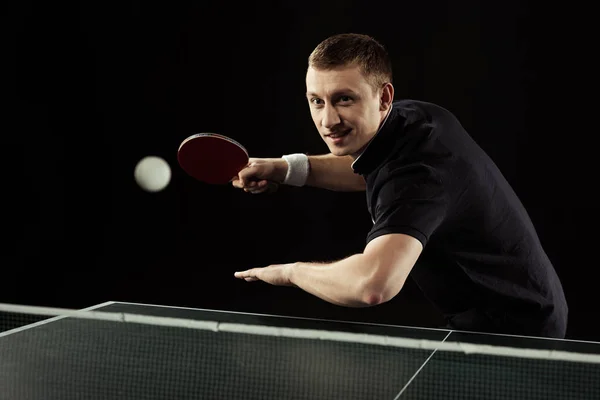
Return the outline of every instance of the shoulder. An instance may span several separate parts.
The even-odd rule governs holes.
[[[398,113],[400,115],[406,119],[407,126],[415,123],[424,122],[439,126],[459,124],[458,119],[454,113],[447,108],[435,103],[420,100],[408,99],[402,99],[393,102],[393,107]]]
[[[393,160],[386,163],[378,172],[369,183],[371,184],[369,192],[377,197],[375,203],[379,205],[397,203],[400,199],[405,200],[409,198],[414,198],[416,202],[420,197],[421,200],[430,199],[434,197],[440,199],[444,197],[446,193],[444,173],[441,167],[432,165],[426,162],[415,162],[407,163],[397,160]]]
[[[452,115],[454,114],[448,109],[436,103],[426,101],[422,100],[410,99],[398,99],[393,102],[393,107],[399,110],[407,112],[412,112],[424,114],[446,113]]]

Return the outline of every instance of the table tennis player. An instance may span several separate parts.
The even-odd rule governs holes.
[[[420,101],[394,99],[391,62],[385,48],[373,38],[355,33],[331,36],[319,44],[309,56],[306,77],[307,99],[313,121],[331,153],[322,155],[289,154],[278,158],[253,158],[232,182],[233,186],[252,193],[262,193],[268,180],[290,185],[315,187],[338,191],[366,191],[367,206],[373,221],[363,252],[334,262],[313,263],[299,262],[255,268],[235,273],[236,278],[297,287],[328,302],[346,307],[369,307],[387,302],[399,293],[409,275],[444,315],[450,329],[563,338],[566,332],[568,308],[560,280],[540,241],[531,220],[519,199],[496,165],[472,139],[452,113],[437,105]]]

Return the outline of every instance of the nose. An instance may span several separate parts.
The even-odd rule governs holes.
[[[331,129],[332,128],[341,122],[341,120],[337,111],[336,108],[328,105],[326,105],[323,110],[322,125],[324,127],[327,129]]]

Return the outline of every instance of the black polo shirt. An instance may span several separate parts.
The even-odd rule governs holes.
[[[420,101],[403,100],[395,102],[382,127],[353,164],[354,171],[366,179],[367,204],[373,220],[373,226],[367,237],[367,243],[378,236],[395,233],[407,234],[421,241],[425,249],[410,275],[424,293],[445,315],[451,328],[455,329],[554,337],[565,337],[568,309],[560,281],[542,246],[527,212],[511,187],[494,163],[469,135],[454,115],[440,106]]]

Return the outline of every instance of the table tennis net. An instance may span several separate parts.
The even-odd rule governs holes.
[[[77,310],[7,304],[0,304],[0,400],[38,399],[197,399],[426,399],[442,397],[448,399],[585,399],[600,398],[600,355],[595,350],[589,353],[558,350],[486,345],[446,340],[430,340],[342,331],[245,324],[93,310]]]

